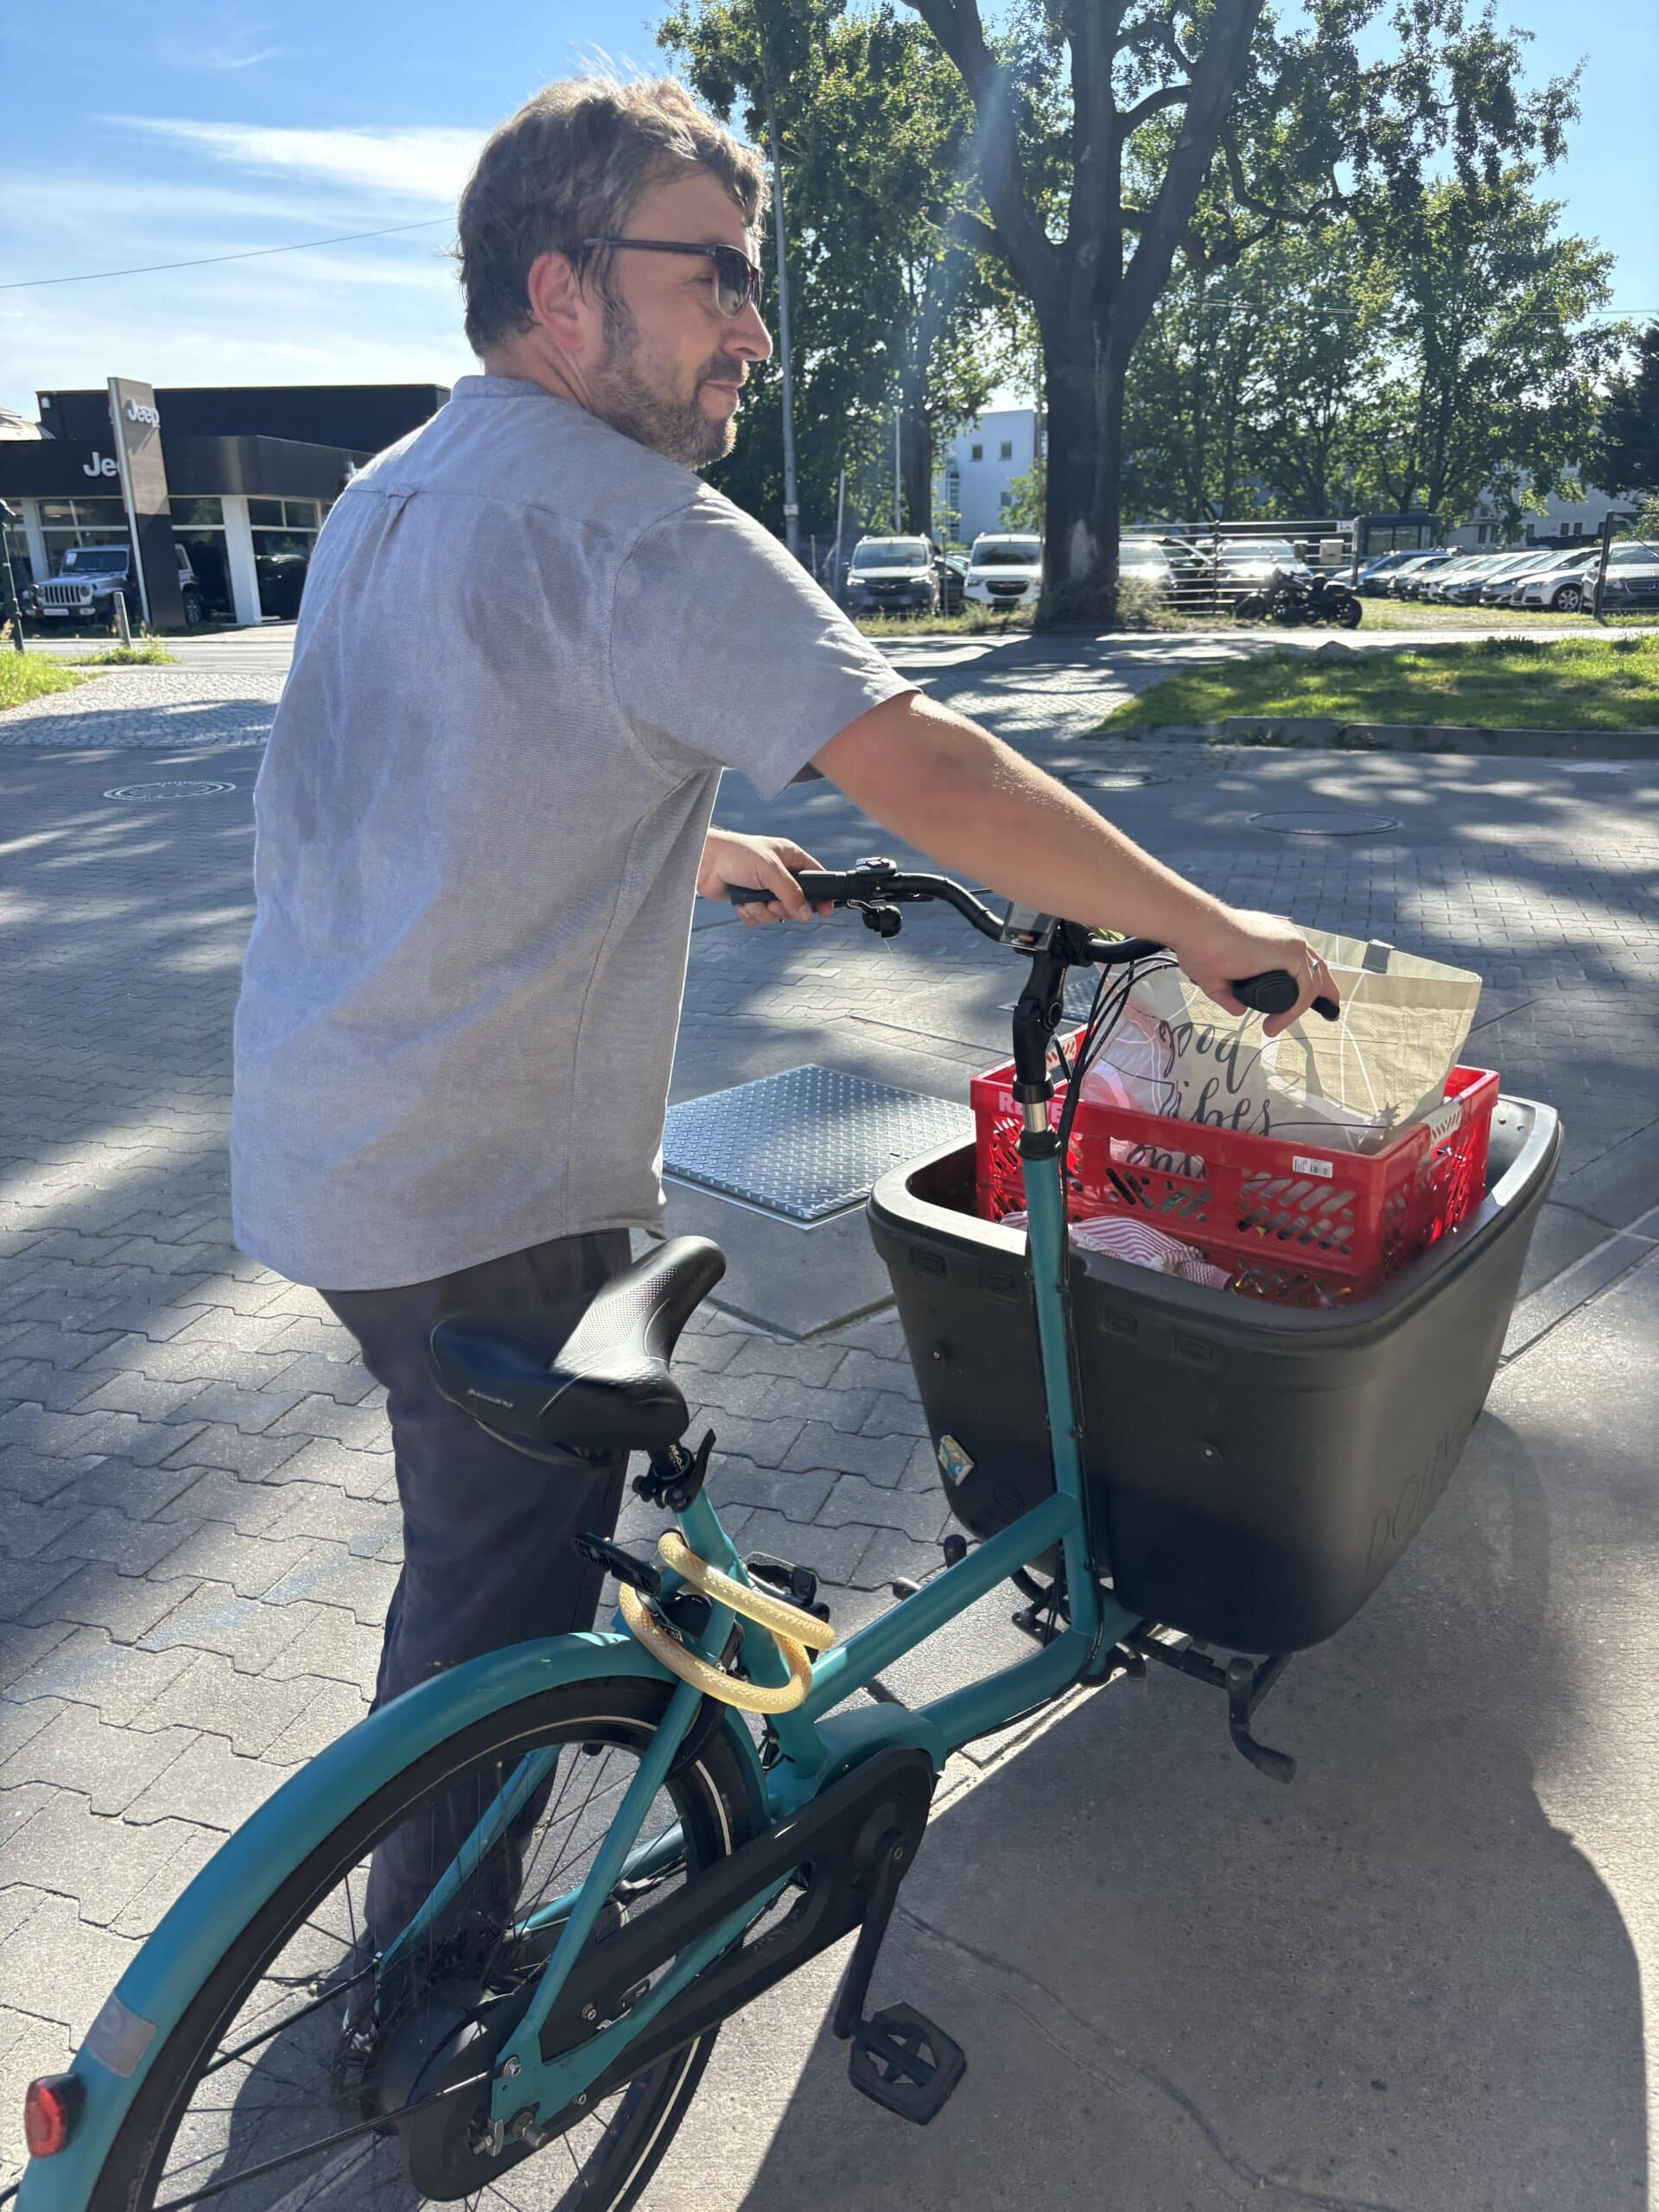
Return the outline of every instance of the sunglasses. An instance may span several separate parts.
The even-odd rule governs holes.
[[[752,303],[758,306],[762,295],[763,271],[740,250],[733,246],[614,237],[594,237],[580,241],[584,253],[597,249],[626,249],[698,257],[710,260],[714,264],[715,302],[722,317],[734,317]]]

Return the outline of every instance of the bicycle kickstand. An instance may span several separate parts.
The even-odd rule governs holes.
[[[878,1847],[876,1872],[864,1918],[840,1990],[831,2024],[833,2036],[851,2044],[848,2074],[854,2088],[885,2108],[917,2125],[927,2125],[944,2106],[967,2070],[962,2047],[915,2008],[899,2002],[868,2017],[862,2012],[874,1966],[908,1863],[905,1844],[895,1830]]]

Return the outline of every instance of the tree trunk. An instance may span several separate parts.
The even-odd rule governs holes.
[[[1116,621],[1118,543],[1122,493],[1124,388],[1122,367],[1096,342],[1091,321],[1082,316],[1076,322],[1052,315],[1042,320],[1047,454],[1045,483],[1044,586],[1035,626],[1110,628]]]
[[[906,534],[932,538],[933,426],[925,407],[925,385],[906,381],[901,408],[900,480],[904,518],[901,527]]]

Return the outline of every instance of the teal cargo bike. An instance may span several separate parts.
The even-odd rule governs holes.
[[[885,937],[914,902],[943,901],[1026,969],[1012,1026],[1023,1230],[975,1212],[973,1147],[947,1147],[884,1178],[869,1202],[957,1528],[935,1573],[843,1639],[803,1567],[737,1554],[705,1490],[713,1436],[691,1447],[674,1347],[725,1265],[713,1243],[677,1236],[613,1281],[563,1341],[506,1337],[455,1316],[435,1331],[431,1355],[445,1395],[524,1452],[527,1483],[550,1452],[642,1454],[635,1490],[669,1521],[652,1559],[594,1533],[581,1541],[620,1586],[618,1628],[521,1645],[452,1669],[372,1714],[283,1784],[189,1885],[125,1971],[67,2072],[31,2085],[21,2212],[126,2212],[463,2201],[615,2211],[637,2201],[691,2103],[721,2022],[832,1945],[854,1936],[831,2019],[855,2088],[899,2120],[928,2122],[962,2082],[968,2062],[945,2031],[903,2002],[869,2005],[877,1953],[950,1754],[1073,1690],[1169,1664],[1216,1690],[1234,1742],[1266,1775],[1288,1780],[1291,1761],[1255,1738],[1254,1711],[1293,1653],[1335,1634],[1401,1557],[1446,1484],[1488,1390],[1560,1137],[1548,1107],[1506,1098],[1493,1116],[1482,1185],[1460,1224],[1364,1299],[1303,1311],[1258,1304],[1069,1242],[1058,1080],[1074,1096],[1128,976],[1162,950],[1040,916],[995,914],[958,884],[874,861],[802,879],[810,899],[855,908]],[[1006,1583],[1030,1653],[912,1710],[884,1691],[883,1672]],[[370,1928],[365,1901],[371,1855],[394,1834],[444,1840],[432,1888],[401,1926]],[[1090,1020],[1059,1044],[1068,974],[1099,971]],[[1295,1003],[1290,977],[1270,974],[1236,987],[1265,1013]]]

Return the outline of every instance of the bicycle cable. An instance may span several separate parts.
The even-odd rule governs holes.
[[[1102,969],[1084,1027],[1073,1040],[1073,1059],[1058,1127],[1062,1164],[1068,1160],[1071,1135],[1084,1078],[1122,1019],[1136,982],[1145,976],[1178,965],[1172,955],[1163,953],[1132,961],[1120,969]]]

